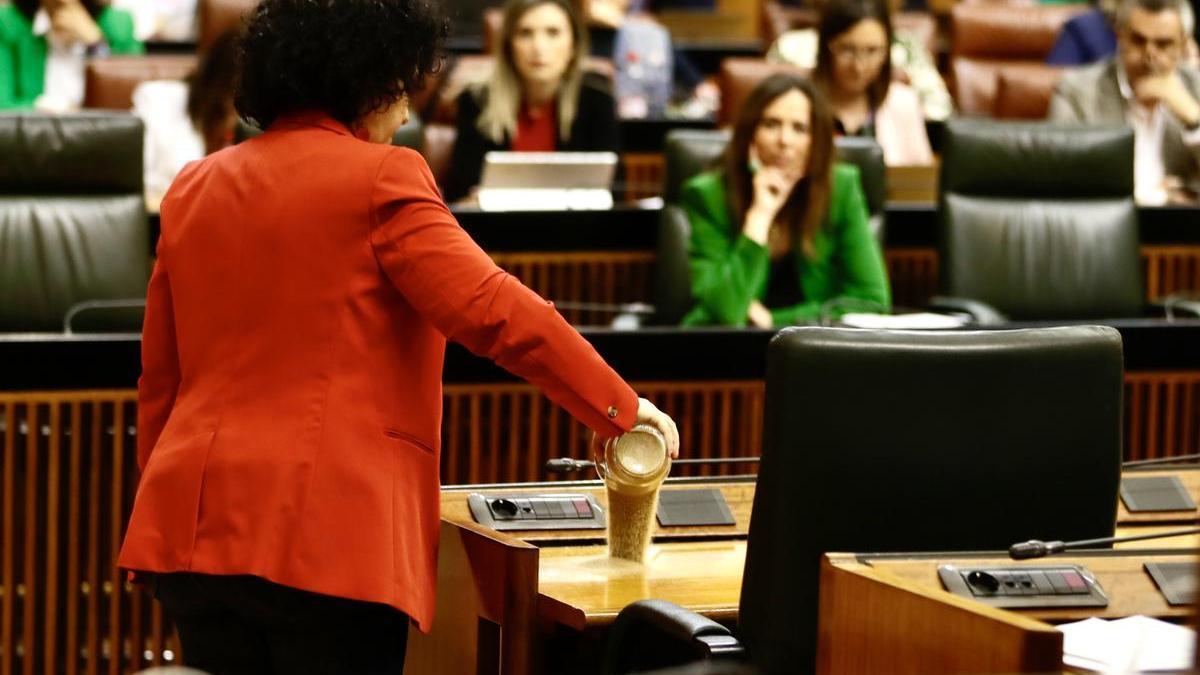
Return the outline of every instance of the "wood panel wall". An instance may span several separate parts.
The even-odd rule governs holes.
[[[114,565],[137,481],[135,394],[131,390],[0,394],[0,661],[0,675],[44,673],[127,673],[176,660],[180,648],[168,621],[142,588],[128,583]],[[447,385],[444,400],[442,481],[446,484],[591,478],[591,474],[556,476],[543,471],[546,458],[587,456],[589,432],[525,384]],[[755,456],[760,452],[764,389],[761,381],[639,382],[635,388],[678,421],[685,457]],[[1200,452],[1200,372],[1132,372],[1125,375],[1125,458],[1136,459]],[[754,463],[675,467],[674,475],[753,474]]]

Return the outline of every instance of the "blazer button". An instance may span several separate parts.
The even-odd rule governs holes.
[[[610,418],[616,418],[619,413],[618,409],[614,406],[610,406],[607,411]]]

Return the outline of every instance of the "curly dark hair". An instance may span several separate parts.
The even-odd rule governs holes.
[[[239,114],[264,129],[284,114],[306,110],[322,110],[349,127],[354,125],[370,112],[387,108],[405,94],[419,91],[427,75],[438,71],[443,62],[443,46],[449,25],[436,0],[263,0],[250,14],[240,46],[241,71],[235,96],[235,106]]]

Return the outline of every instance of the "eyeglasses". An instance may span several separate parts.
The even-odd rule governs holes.
[[[879,46],[859,47],[852,45],[841,44],[843,45],[831,45],[829,49],[836,61],[843,63],[859,62],[866,63],[876,63],[882,61],[886,53],[885,47]]]

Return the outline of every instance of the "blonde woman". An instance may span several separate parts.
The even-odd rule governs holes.
[[[618,151],[618,133],[614,103],[608,83],[604,79],[584,72],[584,62],[588,53],[586,31],[574,7],[567,0],[510,0],[505,6],[495,68],[489,80],[466,89],[458,99],[457,135],[450,174],[443,191],[447,202],[465,198],[479,182],[484,154],[492,150],[530,151]]]

